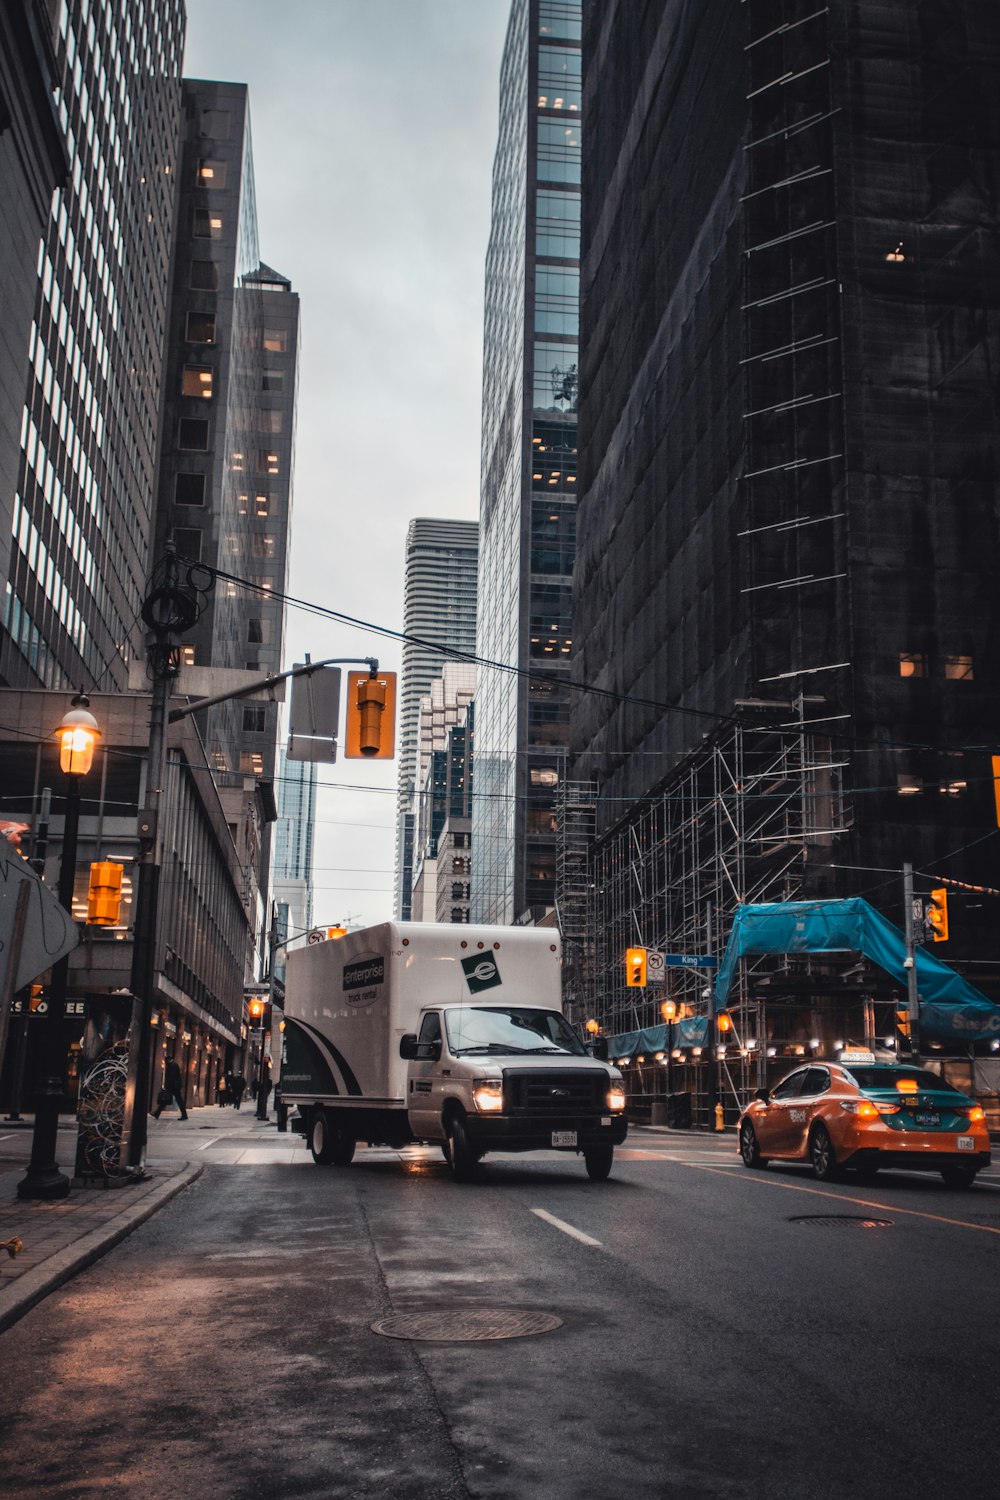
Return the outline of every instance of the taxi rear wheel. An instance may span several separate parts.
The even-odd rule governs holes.
[[[753,1125],[748,1121],[744,1121],[740,1129],[739,1146],[740,1154],[745,1166],[752,1169],[766,1168],[769,1160],[761,1155],[758,1140]]]
[[[835,1181],[840,1174],[832,1141],[827,1128],[821,1123],[814,1127],[810,1140],[810,1157],[814,1174],[819,1181]]]
[[[977,1169],[961,1166],[947,1166],[941,1169],[941,1176],[946,1185],[951,1188],[968,1188],[973,1185],[977,1173]]]

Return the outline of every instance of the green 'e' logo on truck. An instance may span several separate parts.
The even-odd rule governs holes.
[[[480,953],[460,960],[466,977],[470,992],[474,994],[498,985],[502,983],[496,961],[491,955]]]

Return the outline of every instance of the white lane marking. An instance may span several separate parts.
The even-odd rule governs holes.
[[[588,1235],[543,1209],[533,1207],[530,1211],[538,1217],[569,1236],[586,1245],[599,1248],[603,1247],[602,1242]]]
[[[17,1133],[15,1132],[4,1134],[5,1135],[0,1135],[0,1141],[8,1140],[14,1138]]]
[[[203,1151],[217,1143],[217,1138],[211,1139],[200,1145],[197,1149]]]

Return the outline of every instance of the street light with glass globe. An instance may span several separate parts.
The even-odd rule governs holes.
[[[17,1194],[20,1199],[55,1199],[68,1196],[71,1181],[59,1169],[56,1159],[59,1107],[65,1093],[65,1050],[61,1044],[69,965],[68,953],[53,965],[46,1016],[38,1023],[42,1029],[42,1076],[36,1099],[31,1157],[25,1176],[18,1185]],[[72,916],[80,809],[80,779],[91,770],[94,750],[102,731],[89,709],[89,699],[82,693],[75,696],[55,732],[60,744],[60,768],[65,776],[64,830],[58,889],[59,902]]]

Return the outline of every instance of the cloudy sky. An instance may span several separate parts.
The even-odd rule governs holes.
[[[401,629],[405,529],[413,516],[478,517],[478,495],[483,281],[497,121],[499,66],[510,0],[189,0],[185,75],[249,85],[262,259],[290,278],[301,299],[301,353],[290,594],[378,625]],[[316,922],[380,922],[391,916],[396,764],[347,761],[321,770],[315,862]],[[377,656],[384,667],[400,670],[400,644],[293,609],[289,613],[287,667],[304,657]]]

